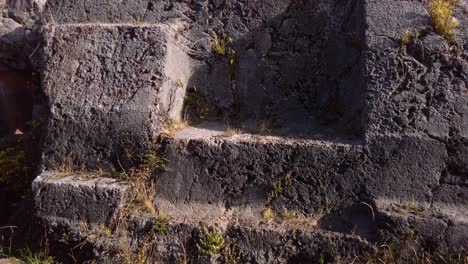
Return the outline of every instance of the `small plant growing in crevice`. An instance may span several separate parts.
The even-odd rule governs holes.
[[[156,194],[156,189],[153,182],[151,183],[144,179],[136,179],[132,184],[134,187],[135,196],[131,203],[131,208],[135,211],[139,211],[144,212],[149,214],[156,219],[157,216],[157,211],[153,203],[153,200]]]
[[[416,214],[421,213],[422,213],[426,210],[424,208],[419,206],[420,205],[414,204],[409,204],[403,207],[408,211]]]
[[[166,235],[167,233],[167,227],[168,223],[172,220],[172,217],[164,215],[160,215],[154,219],[153,230],[157,235]]]
[[[169,171],[169,169],[167,165],[168,161],[166,157],[159,153],[155,150],[154,149],[150,149],[144,154],[142,159],[142,163],[139,169],[144,172],[149,172],[158,171],[160,172]]]
[[[56,261],[54,257],[49,254],[50,251],[48,239],[47,237],[41,237],[39,248],[33,251],[29,247],[17,249],[14,249],[13,242],[14,228],[16,227],[10,226],[0,227],[0,230],[5,229],[11,229],[11,235],[6,242],[4,235],[0,236],[0,260],[4,258],[8,259],[7,263],[30,264],[59,264],[60,262]],[[8,245],[6,246],[5,241]]]
[[[182,130],[188,127],[189,126],[185,119],[181,121],[168,120],[162,130],[161,134],[167,137],[174,137],[177,132]]]
[[[236,51],[233,47],[234,40],[230,37],[229,38],[225,32],[220,36],[215,36],[212,40],[212,49],[215,54],[220,57],[227,58],[228,68],[228,73],[229,87],[231,91],[234,98],[234,107],[238,113],[239,111],[239,104],[238,93],[236,87],[236,81],[238,78],[238,56]]]
[[[212,49],[214,53],[220,56],[225,56],[229,54],[229,53],[233,51],[234,50],[228,46],[233,43],[233,39],[229,37],[228,37],[226,33],[224,33],[220,36],[215,36],[212,40]]]
[[[142,24],[144,23],[145,15],[143,14],[139,15],[135,18],[136,25],[137,24]]]
[[[234,243],[229,243],[229,244],[225,246],[221,253],[223,258],[223,263],[230,264],[235,264],[246,263],[242,261],[244,256],[243,252],[240,251]]]
[[[127,171],[121,164],[122,170],[121,177],[126,180],[129,181],[133,188],[134,192],[134,196],[128,207],[123,210],[120,218],[126,218],[130,213],[129,211],[141,211],[149,214],[154,218],[158,218],[158,213],[153,203],[154,198],[156,194],[156,187],[154,181],[151,176],[155,172],[159,173],[169,171],[169,167],[167,166],[168,160],[163,154],[154,149],[150,149],[143,155],[139,158],[137,158],[137,162],[133,161],[133,154],[126,150],[126,158],[132,163],[134,167]]]
[[[269,119],[262,119],[264,120],[260,120],[258,126],[258,132],[261,134],[271,134],[271,126],[272,128],[271,120]]]
[[[186,112],[188,111],[191,117],[193,116],[192,120],[196,123],[200,123],[206,119],[211,112],[213,112],[213,106],[209,105],[205,97],[199,92],[194,88],[188,91],[185,97],[184,108]]]
[[[116,250],[121,260],[116,263],[131,264],[141,264],[154,263],[155,256],[154,247],[154,241],[147,241],[148,239],[146,237],[145,242],[141,242],[138,244],[138,248],[135,252],[130,246],[129,238],[125,237],[121,243],[115,250]]]
[[[468,256],[460,255],[445,255],[432,252],[425,247],[424,242],[419,235],[412,233],[406,233],[398,236],[396,240],[387,241],[383,241],[376,245],[376,250],[371,254],[364,255],[355,259],[357,263],[365,263],[369,264],[378,263],[413,263],[430,264],[434,263],[461,264],[468,264]]]
[[[273,187],[272,191],[268,194],[267,198],[267,202],[270,203],[275,199],[282,195],[284,191],[283,187],[283,183],[282,181],[278,181],[274,183],[273,182]]]
[[[215,36],[212,41],[212,49],[216,55],[229,58],[228,59],[228,63],[229,65],[233,65],[237,63],[237,61],[236,50],[232,47],[233,41],[232,37],[228,37],[226,33],[223,33],[222,36]]]
[[[265,208],[262,212],[262,218],[267,221],[273,221],[275,219],[276,215],[275,211],[270,207]]]
[[[182,81],[181,80],[177,80],[175,84],[176,86],[176,87],[180,88],[184,87],[184,85]]]
[[[454,5],[459,1],[455,0],[429,0],[429,4],[428,7],[432,25],[437,33],[441,35],[447,39],[451,44],[456,44],[456,33],[455,28],[459,25],[457,21],[453,18],[454,9]]]
[[[280,215],[284,223],[292,227],[293,228],[297,228],[303,226],[317,226],[320,216],[316,218],[308,217],[305,216],[301,214],[287,210],[288,209],[283,209],[283,210]]]
[[[44,252],[33,252],[29,249],[23,249],[25,250],[20,250],[19,263],[32,264],[60,264],[55,259]]]
[[[273,183],[273,188],[267,196],[267,203],[270,204],[277,198],[283,194],[285,190],[285,188],[291,185],[292,174],[293,175],[292,171],[289,171],[284,177]]]
[[[223,234],[214,228],[213,227],[209,228],[204,225],[200,225],[200,236],[198,242],[196,243],[196,247],[201,255],[212,256],[219,253],[223,248],[225,244],[224,237],[223,239]]]
[[[235,128],[229,128],[229,129],[225,131],[221,134],[218,136],[216,137],[223,138],[229,138],[234,136],[237,135],[241,134],[243,132],[239,129]]]
[[[97,237],[106,238],[110,238],[112,235],[112,230],[110,228],[103,224],[100,224],[96,229],[95,234]]]
[[[31,133],[27,133],[23,135],[11,136],[7,136],[0,139],[0,191],[4,205],[0,214],[0,222],[8,222],[8,218],[23,204],[23,201],[32,199],[31,183],[37,175],[36,174],[37,165],[40,163],[39,146],[36,139],[35,130]]]
[[[411,200],[409,203],[401,204],[400,207],[407,211],[415,214],[419,214],[425,212],[425,208],[416,202],[415,196],[414,198],[413,196]]]
[[[25,185],[30,183],[29,178],[33,169],[27,156],[26,152],[19,147],[10,147],[0,151],[0,184],[7,186],[13,191],[19,192],[24,190],[26,186]]]
[[[401,46],[407,46],[409,44],[412,34],[412,33],[411,29],[406,29],[401,41]]]
[[[269,118],[266,118],[258,121],[258,126],[257,131],[259,134],[266,135],[273,135],[282,136],[287,135],[287,130],[284,129],[278,126],[275,126],[274,122]]]
[[[402,37],[401,42],[401,46],[402,48],[406,46],[413,40],[413,41],[417,41],[419,40],[420,34],[418,30],[414,30],[414,31],[408,28],[408,29],[405,30],[405,32]]]

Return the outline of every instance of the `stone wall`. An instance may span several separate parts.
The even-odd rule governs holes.
[[[149,179],[158,189],[150,204],[175,217],[169,227],[172,237],[197,241],[201,220],[223,229],[225,237],[245,248],[252,263],[319,261],[320,243],[327,248],[339,245],[340,257],[351,260],[347,247],[360,254],[370,253],[374,243],[405,242],[408,237],[417,237],[416,252],[426,250],[448,255],[467,253],[468,107],[468,17],[462,0],[454,9],[459,23],[456,46],[433,31],[426,4],[420,1],[359,0],[181,1],[93,1],[51,0],[44,5],[26,9],[29,15],[42,14],[42,40],[37,51],[44,92],[50,113],[43,139],[43,173],[34,183],[36,206],[41,218],[58,229],[68,229],[80,239],[84,236],[77,227],[83,221],[95,225],[110,223],[132,194],[132,188],[106,180],[57,177],[62,167],[71,164],[77,169],[114,171],[126,169],[125,154],[141,155],[156,144],[167,171],[155,170]],[[176,132],[161,134],[168,122],[184,120],[187,109],[184,101],[193,90],[204,98],[206,106],[215,110],[208,120]],[[289,210],[314,221],[314,227],[302,227],[300,236],[285,223],[266,221],[261,214],[266,207],[280,213]],[[126,232],[139,243],[157,223],[155,219],[138,214],[118,232]],[[167,236],[155,235],[154,240],[163,243],[160,258],[166,260],[181,252],[179,247],[172,247]],[[105,240],[91,245],[102,251],[101,259],[113,258],[106,253],[111,243]],[[224,54],[212,48],[215,39],[228,41]],[[407,44],[401,41],[408,28],[413,33]],[[273,124],[264,131],[257,128],[264,120]],[[13,30],[26,30],[15,24],[7,24]],[[13,9],[12,13],[21,18],[21,9]],[[194,245],[188,250],[199,258]],[[309,249],[302,241],[312,241]],[[100,210],[107,217],[99,219]],[[273,241],[264,245],[259,240]]]

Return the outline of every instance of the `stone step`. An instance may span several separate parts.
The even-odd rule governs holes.
[[[376,200],[375,209],[378,214],[376,217],[376,226],[380,230],[381,236],[389,239],[392,237],[402,240],[406,239],[413,240],[422,245],[429,245],[432,250],[443,255],[464,256],[468,256],[468,207],[463,205],[457,204],[442,203],[424,204],[413,201],[401,201],[385,199]]]
[[[195,263],[206,263],[224,258],[231,253],[241,263],[312,263],[317,262],[322,258],[332,261],[339,259],[345,261],[351,261],[357,256],[372,255],[374,248],[370,243],[357,236],[337,233],[323,230],[317,225],[314,219],[292,219],[282,222],[276,222],[262,218],[260,211],[245,209],[234,208],[230,210],[207,206],[192,206],[180,208],[181,215],[176,215],[167,223],[165,232],[154,235],[149,241],[157,246],[159,253],[156,258],[164,263],[174,263],[172,259],[180,259],[187,257]],[[223,235],[225,248],[211,258],[203,255],[198,247],[203,227],[211,228]],[[154,220],[141,225],[147,233],[154,225]]]
[[[351,260],[357,256],[373,254],[374,248],[370,243],[355,235],[343,234],[321,229],[319,222],[321,215],[304,215],[300,212],[292,211],[270,211],[265,214],[265,207],[250,205],[227,208],[223,206],[197,203],[183,204],[172,204],[170,201],[156,198],[157,216],[130,206],[133,196],[130,184],[113,179],[100,178],[95,174],[68,174],[61,172],[44,172],[33,182],[33,189],[37,214],[49,228],[51,242],[56,250],[62,246],[73,253],[79,247],[72,247],[76,244],[83,248],[92,249],[83,256],[78,253],[74,256],[83,260],[94,260],[98,263],[121,263],[124,258],[132,258],[144,252],[148,258],[166,263],[177,263],[173,259],[189,258],[195,263],[206,263],[232,254],[246,263],[283,263],[290,260],[299,261],[314,261],[321,258]],[[218,252],[212,257],[204,256],[198,247],[203,226],[215,230],[223,237],[222,251]],[[150,248],[157,248],[156,252],[150,252]]]
[[[45,26],[43,39],[44,63],[42,70],[42,87],[48,100],[50,113],[44,153],[46,169],[52,170],[69,159],[90,169],[119,169],[116,160],[124,148],[132,147],[143,152],[158,133],[167,118],[178,120],[184,115],[182,107],[188,88],[198,90],[205,98],[207,103],[227,115],[238,114],[244,118],[273,119],[286,127],[305,131],[313,122],[338,130],[347,130],[353,134],[362,134],[361,117],[364,91],[361,79],[361,53],[349,45],[348,35],[352,32],[360,32],[364,14],[360,4],[353,8],[352,4],[284,1],[256,2],[235,1],[225,5],[207,2],[163,1],[94,1],[52,1],[47,2],[44,14],[51,22]],[[214,43],[223,43],[221,50],[214,48]]]
[[[246,133],[232,134],[217,123],[206,123],[196,127],[190,127],[176,133],[175,137],[167,142],[167,172],[157,176],[156,181],[158,197],[169,200],[174,204],[187,204],[196,203],[221,205],[225,207],[250,205],[275,207],[279,210],[283,207],[311,213],[338,206],[350,205],[358,201],[362,178],[363,148],[359,140],[339,138],[330,139],[330,136],[317,134],[306,138],[258,135]]]
[[[119,212],[132,198],[131,186],[127,183],[115,179],[105,178],[101,178],[94,173],[82,173],[50,172],[42,172],[34,181],[32,185],[34,196],[36,215],[43,219],[49,224],[54,225],[73,225],[82,222],[96,224],[111,224],[116,218]]]
[[[291,0],[284,1],[270,0],[275,5],[252,2],[244,3],[236,0],[232,3],[224,5],[220,4],[216,4],[216,9],[213,8],[212,4],[204,2],[164,1],[142,0],[123,2],[116,0],[99,0],[91,2],[87,2],[84,0],[50,0],[45,5],[44,16],[49,22],[58,24],[73,23],[143,23],[141,22],[154,23],[169,22],[174,20],[201,21],[207,17],[214,17],[217,19],[228,17],[237,17],[242,15],[246,18],[242,23],[258,23],[263,19],[271,19],[286,11],[290,5]],[[251,12],[255,10],[258,12]]]
[[[185,89],[176,84],[178,80],[184,81],[189,78],[186,61],[187,55],[178,46],[171,29],[164,25],[154,24],[71,24],[69,25],[52,25],[44,29],[44,49],[45,63],[42,74],[42,87],[45,95],[48,99],[50,114],[48,121],[44,152],[46,169],[53,170],[70,160],[78,167],[85,166],[88,170],[99,169],[110,170],[117,164],[113,163],[122,150],[130,146],[142,152],[149,147],[149,143],[158,133],[165,119],[169,117],[177,119],[172,112],[180,112],[183,104]]]
[[[194,199],[186,203],[177,202],[157,196],[154,201],[157,211],[152,213],[130,206],[133,195],[130,184],[112,179],[97,178],[96,174],[83,174],[71,175],[55,172],[44,172],[34,181],[33,188],[37,213],[45,222],[54,238],[61,238],[53,243],[93,248],[94,255],[85,260],[95,260],[99,263],[120,262],[124,258],[144,253],[163,263],[175,263],[186,256],[196,263],[206,263],[233,253],[245,263],[284,263],[290,261],[297,263],[310,263],[324,258],[328,261],[366,261],[377,253],[374,246],[382,243],[396,251],[400,245],[410,243],[416,248],[432,242],[433,250],[442,254],[465,254],[467,242],[466,232],[467,224],[464,208],[443,211],[441,205],[432,208],[409,201],[378,200],[347,207],[343,206],[307,213],[307,208],[295,207],[278,209],[267,204],[256,203],[226,206],[218,203],[199,202]],[[222,236],[224,250],[211,257],[203,256],[197,246],[200,242],[203,227],[211,228]],[[411,236],[415,240],[407,241]]]
[[[133,263],[143,255],[150,261],[156,261],[162,263],[178,263],[182,258],[190,259],[192,263],[220,263],[221,259],[227,257],[235,258],[242,263],[285,263],[289,261],[296,263],[304,263],[315,262],[323,258],[329,261],[335,261],[339,258],[343,261],[351,261],[357,258],[369,256],[376,251],[372,244],[353,234],[344,234],[321,229],[314,218],[308,218],[295,215],[287,219],[277,215],[275,219],[267,219],[263,217],[260,208],[234,208],[228,209],[216,206],[191,204],[179,207],[174,206],[172,211],[160,212],[157,216],[139,212],[134,212],[125,219],[119,221],[115,224],[107,225],[84,222],[53,225],[50,231],[57,237],[66,238],[65,245],[73,245],[78,244],[84,248],[93,249],[94,255],[79,260],[84,261],[94,260],[98,263],[124,263],[124,259]],[[199,249],[204,228],[222,237],[223,242],[213,256],[207,256]]]

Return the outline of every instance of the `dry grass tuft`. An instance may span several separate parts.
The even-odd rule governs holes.
[[[262,212],[262,216],[264,220],[269,221],[273,221],[275,219],[276,215],[275,211],[272,208],[269,207],[265,208]]]
[[[153,183],[148,183],[144,178],[137,178],[133,183],[134,188],[135,192],[135,197],[132,203],[135,210],[144,212],[149,213],[152,217],[156,218],[158,214],[156,209],[153,203],[153,200],[156,194],[156,189]]]
[[[234,128],[230,128],[218,136],[220,138],[229,138],[236,135],[242,134],[242,131],[239,129]]]
[[[154,180],[151,176],[155,172],[161,173],[169,170],[167,164],[168,160],[165,156],[155,150],[148,150],[146,154],[139,158],[138,165],[131,169],[123,172],[121,178],[129,182],[132,186],[135,194],[133,199],[127,208],[123,209],[120,218],[124,219],[127,217],[133,212],[142,212],[150,214],[151,217],[156,218],[158,217],[158,213],[153,203],[156,192],[156,188]],[[128,159],[132,159],[132,155],[127,154]]]
[[[110,228],[103,224],[101,224],[96,228],[95,235],[98,237],[106,238],[110,238],[112,235],[112,230]]]
[[[456,44],[456,33],[455,29],[459,24],[453,16],[454,10],[454,6],[459,0],[429,0],[429,12],[431,20],[433,26],[435,31],[439,34],[443,36],[452,44]]]
[[[222,36],[215,36],[212,40],[212,48],[215,54],[219,55],[220,56],[226,56],[231,49],[228,46],[233,43],[233,39],[229,37],[224,33]]]
[[[321,215],[317,217],[306,217],[302,215],[295,212],[290,211],[284,208],[282,213],[281,211],[281,217],[284,223],[292,227],[293,228],[297,228],[305,226],[317,226],[318,222],[321,217]]]
[[[168,120],[161,133],[166,136],[169,137],[174,137],[177,132],[182,130],[188,127],[189,126],[187,122],[185,120],[183,121],[177,122],[179,121]]]

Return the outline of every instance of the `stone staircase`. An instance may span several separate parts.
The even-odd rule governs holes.
[[[400,67],[392,64],[399,58],[397,35],[410,26],[430,27],[425,22],[406,15],[410,9],[421,13],[424,5],[416,1],[404,1],[385,11],[393,14],[381,18],[382,10],[390,1],[250,1],[84,1],[53,1],[48,1],[44,14],[48,24],[44,27],[43,46],[42,89],[48,98],[50,113],[43,148],[43,172],[33,183],[37,214],[48,224],[57,244],[78,245],[88,245],[92,250],[77,253],[80,261],[93,260],[104,263],[140,263],[143,254],[146,262],[179,263],[281,263],[365,262],[381,256],[378,243],[405,243],[409,233],[415,248],[450,255],[468,255],[468,192],[466,184],[467,129],[463,120],[467,120],[466,93],[453,89],[450,95],[459,94],[461,102],[431,105],[434,115],[425,115],[420,102],[403,100],[404,96],[419,98],[420,94],[411,90],[424,82],[407,72],[407,95],[395,95],[390,87],[406,85],[399,76],[394,76]],[[155,146],[165,168],[147,172],[157,190],[150,202],[157,212],[133,210],[132,201],[139,191],[134,182],[120,181],[117,176],[129,167],[124,155],[129,151],[139,157]],[[198,104],[188,109],[186,99],[193,90],[211,114],[171,134],[164,133],[168,124],[174,124],[197,112]],[[223,249],[212,256],[199,253],[204,234],[214,234],[220,230],[224,238]],[[212,50],[213,40],[223,41],[223,32],[227,47],[225,55]],[[422,41],[444,41],[429,31]],[[264,120],[274,123],[274,129],[257,129]],[[447,107],[462,109],[456,113],[444,112]],[[448,137],[442,135],[446,129],[452,131]],[[458,64],[468,65],[464,56]],[[407,106],[415,116],[406,115]],[[384,28],[378,19],[389,22]],[[453,77],[455,83],[464,77]]]

